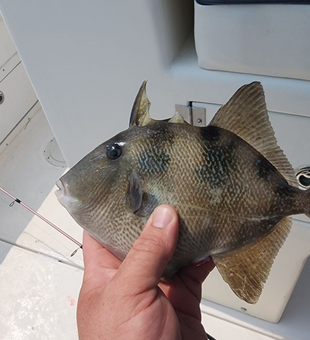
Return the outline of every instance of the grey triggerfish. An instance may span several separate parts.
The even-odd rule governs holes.
[[[74,166],[57,183],[60,190],[56,192],[60,202],[78,223],[83,228],[122,261],[142,231],[148,218],[156,206],[163,204],[172,205],[178,213],[180,226],[178,243],[174,254],[162,276],[164,280],[170,280],[179,268],[212,257],[221,275],[238,297],[250,303],[257,302],[276,256],[291,228],[291,215],[303,213],[310,215],[310,190],[300,190],[291,165],[277,143],[268,117],[262,84],[255,82],[241,87],[225,105],[221,107],[207,127],[198,127],[187,124],[178,113],[171,119],[157,121],[150,118],[149,113],[150,103],[147,97],[145,81],[141,87],[134,103],[128,128],[97,147]]]

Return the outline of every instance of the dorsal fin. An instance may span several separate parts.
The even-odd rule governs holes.
[[[151,104],[147,96],[146,91],[146,87],[147,81],[144,81],[142,84],[136,97],[133,106],[130,119],[129,127],[134,126],[142,126],[155,124],[159,122],[172,123],[183,123],[188,124],[180,115],[177,111],[172,118],[161,120],[155,120],[151,118],[149,112]]]
[[[146,91],[146,87],[147,81],[144,81],[142,84],[136,97],[133,106],[130,119],[129,127],[134,126],[146,126],[144,125],[154,124],[155,122],[154,120],[150,118],[149,111],[151,104],[147,96]]]
[[[170,123],[175,123],[188,124],[178,112],[176,112],[173,117],[168,120],[167,122]]]
[[[282,174],[289,184],[298,187],[298,184],[292,166],[278,145],[276,140],[274,131],[271,125],[267,111],[264,92],[263,88],[260,82],[254,82],[250,84],[242,86],[231,98],[228,102],[220,108],[209,125],[217,126],[230,131],[236,134],[250,144],[266,158]]]

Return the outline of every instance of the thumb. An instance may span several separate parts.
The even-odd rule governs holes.
[[[118,270],[117,275],[121,282],[127,282],[130,290],[134,289],[137,294],[156,287],[165,268],[168,262],[171,258],[174,252],[177,243],[178,235],[178,217],[175,209],[168,205],[161,205],[156,208],[150,217],[140,237],[135,242],[132,248]]]

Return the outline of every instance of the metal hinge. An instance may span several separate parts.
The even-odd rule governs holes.
[[[206,110],[205,108],[197,107],[193,107],[191,103],[190,104],[186,106],[184,105],[180,105],[176,104],[175,107],[175,111],[179,113],[185,121],[192,125],[197,126],[206,126]]]

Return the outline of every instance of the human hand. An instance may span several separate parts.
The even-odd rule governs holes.
[[[201,323],[201,313],[199,305],[201,298],[201,284],[209,273],[214,267],[213,260],[198,266],[193,265],[179,269],[172,282],[159,282],[161,276],[176,247],[178,235],[178,219],[176,211],[170,206],[164,205],[156,208],[146,224],[142,234],[136,241],[123,263],[84,231],[83,249],[85,269],[83,282],[80,293],[77,311],[77,319],[79,336],[79,340],[97,340],[102,339],[135,340],[146,339],[150,340],[179,339],[206,339],[206,334]]]

